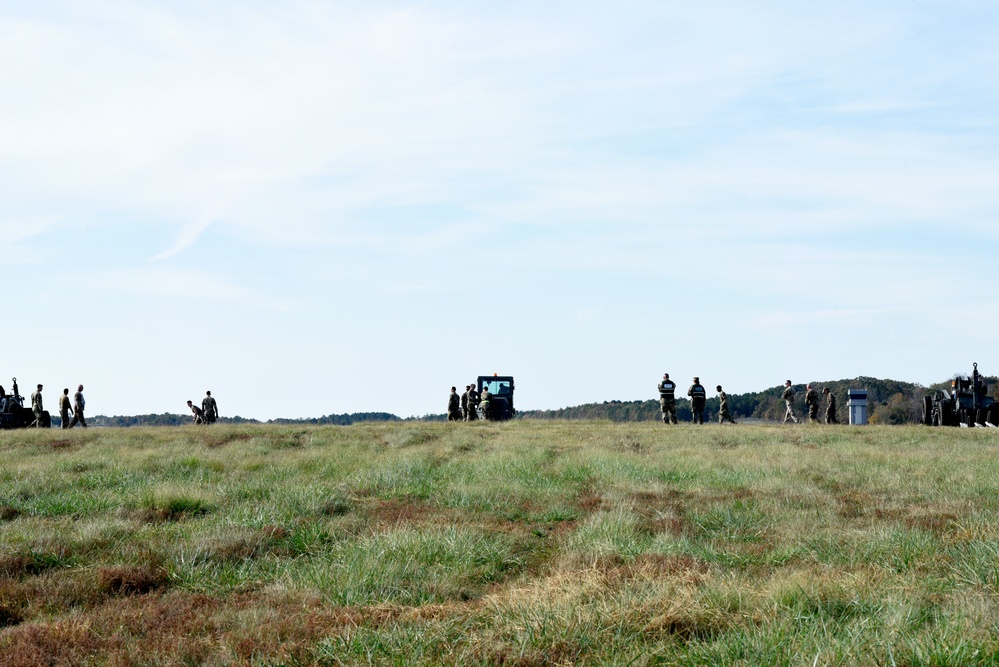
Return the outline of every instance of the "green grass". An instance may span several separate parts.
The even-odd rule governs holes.
[[[573,422],[518,422],[502,424],[376,424],[318,428],[253,426],[2,432],[0,441],[0,663],[15,665],[760,665],[999,665],[999,435],[997,431],[911,427],[742,426],[726,428]]]

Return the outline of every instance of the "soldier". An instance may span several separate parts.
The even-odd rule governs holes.
[[[727,421],[733,424],[737,424],[731,416],[727,394],[722,390],[722,386],[718,385],[716,389],[720,403],[719,414],[718,420],[720,425]]]
[[[838,420],[836,414],[836,401],[835,396],[828,387],[823,388],[823,393],[827,398],[827,405],[825,413],[825,424],[838,424]]]
[[[818,393],[814,390],[811,384],[807,384],[806,387],[805,404],[808,411],[808,419],[809,423],[819,423],[818,417],[819,403]]]
[[[31,398],[32,409],[35,419],[30,426],[37,427],[41,427],[42,423],[43,404],[42,395],[43,384],[38,384],[36,391],[32,393]]]
[[[478,419],[477,409],[480,402],[480,397],[475,384],[469,385],[468,400],[468,421],[474,421]]]
[[[188,400],[187,404],[191,410],[193,415],[193,424],[203,424],[205,423],[203,410],[197,406],[193,404],[192,400]]]
[[[700,384],[698,376],[694,376],[693,381],[694,384],[689,388],[687,394],[690,398],[691,402],[692,418],[692,423],[703,424],[704,412],[706,401],[706,389]]]
[[[668,373],[664,373],[663,380],[658,384],[658,388],[660,395],[660,404],[662,416],[662,420],[664,424],[677,425],[675,397],[675,383],[670,380]]]
[[[82,383],[74,395],[74,402],[73,406],[74,412],[73,418],[69,425],[71,429],[75,424],[80,423],[82,427],[87,428],[84,417],[85,400],[82,392],[84,388]]]
[[[64,388],[63,393],[60,397],[58,402],[62,429],[69,429],[70,420],[69,416],[71,408],[71,402],[69,396],[69,388]]]
[[[466,384],[465,392],[461,395],[460,400],[460,405],[461,413],[463,421],[468,421],[468,395],[470,386]]]
[[[492,395],[487,386],[484,386],[479,402],[483,411],[483,418],[490,421],[492,417],[491,410],[491,401]]]
[[[448,401],[447,416],[447,421],[459,421],[461,417],[460,408],[460,398],[456,391],[456,387],[452,386]]]
[[[788,419],[792,420],[795,423],[799,423],[794,414],[793,407],[795,393],[791,385],[791,381],[787,380],[785,383],[785,388],[782,394],[782,397],[786,405],[786,412],[784,418],[783,423],[787,423]]]
[[[211,395],[210,390],[206,392],[206,396],[202,402],[202,410],[204,414],[204,419],[207,424],[211,424],[218,420],[218,410],[216,400]]]

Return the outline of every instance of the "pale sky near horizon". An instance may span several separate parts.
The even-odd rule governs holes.
[[[63,2],[6,0],[0,7],[0,261],[4,287],[0,386],[16,375],[23,395],[41,381],[50,410],[62,388],[85,384],[90,414],[182,413],[211,388],[224,415],[264,419],[376,410],[406,416],[444,412],[449,388],[494,372],[516,376],[519,409],[551,409],[594,401],[656,398],[655,385],[666,370],[684,389],[693,375],[736,394],[794,382],[870,376],[930,384],[972,369],[999,375],[999,302],[996,260],[999,239],[999,4],[984,1],[702,2],[320,2]]]

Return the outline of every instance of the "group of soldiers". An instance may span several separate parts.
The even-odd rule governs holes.
[[[667,372],[658,386],[663,424],[677,424],[676,411],[676,385],[670,378]],[[699,377],[693,376],[693,383],[686,392],[690,400],[692,415],[692,423],[703,424],[707,393],[705,388],[700,382]],[[808,410],[808,421],[814,423],[818,423],[819,395],[809,383],[806,388],[805,403]],[[716,389],[719,402],[718,423],[736,423],[731,414],[728,398],[721,385],[717,385]],[[791,421],[799,423],[793,409],[795,396],[791,381],[787,379],[782,397],[785,402],[786,408],[784,423]],[[836,397],[826,386],[822,392],[827,398],[825,417],[825,424],[838,424],[836,414]]]
[[[663,379],[658,385],[663,423],[677,425],[676,408],[676,385],[670,378],[668,373],[664,373]],[[704,413],[707,397],[707,391],[700,381],[698,376],[693,376],[693,383],[689,388],[687,394],[690,400],[692,415],[692,423],[699,424],[704,424]],[[717,385],[716,389],[720,404],[718,420],[720,424],[725,422],[736,423],[732,417],[727,396],[721,385]]]
[[[465,392],[459,395],[456,388],[452,385],[448,400],[447,421],[476,421],[479,417],[478,412],[481,407],[484,416],[488,418],[490,407],[491,396],[488,387],[484,387],[482,393],[478,392],[476,384],[466,385]]]
[[[83,427],[87,427],[84,416],[85,400],[83,393],[84,387],[80,384],[71,402],[68,387],[64,389],[58,401],[62,429],[67,429],[79,424]],[[35,418],[29,427],[48,427],[48,423],[45,421],[42,392],[43,384],[38,384],[35,392],[31,393],[31,408]],[[70,419],[70,411],[72,411],[72,419]]]
[[[219,416],[217,403],[209,389],[204,397],[200,408],[190,400],[187,400],[187,406],[191,409],[193,416],[193,422],[196,424],[211,424],[216,422]]]
[[[818,413],[820,401],[818,393],[810,383],[806,385],[805,403],[808,413],[807,419],[811,423],[819,423]],[[795,394],[790,380],[786,380],[782,398],[785,402],[786,410],[783,423],[790,421],[794,423],[800,423],[794,413],[794,406]],[[826,397],[825,424],[839,424],[836,414],[836,397],[826,386],[821,392]]]

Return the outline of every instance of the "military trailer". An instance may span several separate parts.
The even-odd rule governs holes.
[[[500,421],[512,419],[516,413],[513,402],[514,380],[513,376],[499,376],[494,374],[493,376],[478,376],[477,381],[477,390],[481,396],[484,389],[488,389],[491,400],[480,403],[478,410],[479,418],[494,421]]]
[[[923,397],[922,423],[935,426],[986,427],[999,427],[999,406],[993,397],[988,394],[988,387],[978,370],[978,364],[975,362],[972,377],[958,376],[952,380],[951,391],[938,390]]]
[[[0,428],[5,429],[25,428],[31,426],[35,421],[35,417],[31,408],[24,405],[25,399],[20,395],[16,378],[12,378],[12,393],[0,396]],[[41,415],[41,422],[39,426],[46,428],[52,426],[49,411],[43,411]]]

